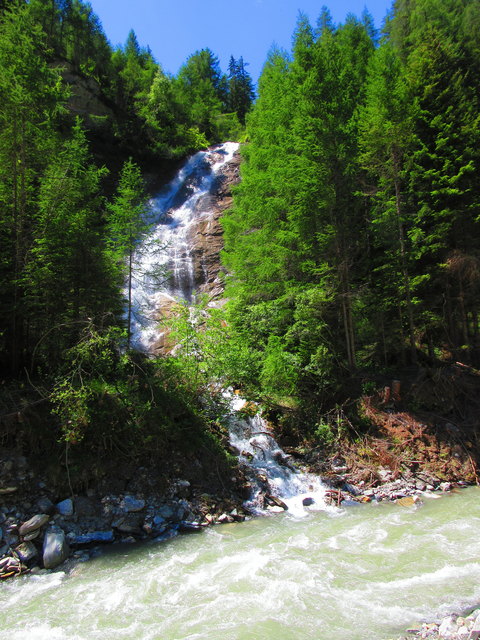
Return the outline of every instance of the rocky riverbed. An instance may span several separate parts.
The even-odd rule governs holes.
[[[201,492],[193,488],[188,480],[179,478],[173,479],[164,494],[160,495],[145,491],[99,494],[92,490],[86,495],[57,495],[31,469],[25,456],[4,455],[0,463],[0,578],[5,579],[40,569],[54,569],[68,559],[84,561],[97,552],[100,546],[110,543],[131,543],[148,540],[162,541],[182,532],[200,531],[203,527],[219,523],[245,520],[247,513],[242,509],[241,500]]]
[[[478,640],[480,637],[480,608],[477,608],[467,615],[461,615],[457,613],[453,613],[445,617],[438,622],[424,623],[417,629],[407,629],[407,636],[402,636],[397,640],[412,640],[416,638],[435,640]]]
[[[31,469],[25,457],[11,454],[0,459],[0,578],[5,579],[43,568],[52,570],[67,560],[85,561],[103,545],[113,543],[131,543],[148,540],[161,541],[183,532],[201,531],[206,526],[243,520],[250,515],[244,507],[241,493],[227,497],[202,492],[185,479],[173,478],[163,494],[142,489],[137,482],[137,490],[100,494],[91,489],[86,495],[57,495]],[[394,479],[390,469],[379,469],[374,486],[361,481],[354,484],[340,458],[332,460],[325,499],[333,505],[346,507],[365,502],[386,500],[398,502],[400,506],[409,507],[429,496],[451,491],[467,483],[442,482],[430,474],[419,472],[415,474],[405,472],[402,477]],[[266,513],[279,513],[288,507],[280,500],[266,493],[263,500]],[[312,506],[313,499],[306,497],[304,501],[305,508]],[[143,469],[136,474],[140,477],[147,471]]]

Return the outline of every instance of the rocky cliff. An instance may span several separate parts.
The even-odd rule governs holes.
[[[219,276],[221,270],[220,253],[223,248],[223,234],[220,219],[224,211],[232,206],[232,186],[239,182],[239,174],[240,154],[237,152],[231,161],[223,166],[209,193],[198,200],[196,208],[198,215],[197,222],[191,227],[190,232],[196,291],[201,294],[207,294],[211,302],[219,303],[223,295],[224,287],[223,283]]]

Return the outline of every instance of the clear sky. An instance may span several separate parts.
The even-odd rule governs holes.
[[[289,51],[299,9],[307,14],[314,26],[324,3],[329,8],[335,23],[343,22],[349,11],[359,17],[365,7],[370,11],[377,27],[381,26],[388,9],[392,4],[391,0],[268,0],[90,0],[91,6],[100,19],[106,34],[112,45],[124,44],[130,29],[134,29],[141,46],[150,46],[155,58],[165,71],[175,74],[190,54],[208,46],[219,59],[222,71],[227,72],[230,54],[237,58],[243,56],[244,61],[249,63],[248,71],[256,83],[272,43]]]

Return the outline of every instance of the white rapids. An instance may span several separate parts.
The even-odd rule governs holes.
[[[232,411],[229,423],[229,440],[232,447],[238,453],[240,463],[247,467],[252,491],[251,497],[244,505],[255,513],[276,512],[275,505],[266,506],[264,500],[265,495],[280,499],[286,506],[289,514],[296,517],[305,517],[308,512],[327,509],[325,501],[325,487],[318,476],[298,469],[293,461],[284,452],[276,441],[267,422],[263,419],[260,413],[256,413],[252,416],[244,414],[241,409],[252,405],[239,396],[225,391],[225,397],[230,400]]]

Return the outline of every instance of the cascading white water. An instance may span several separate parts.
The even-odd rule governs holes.
[[[240,463],[247,468],[249,480],[252,487],[252,494],[245,506],[254,512],[276,511],[275,505],[265,508],[265,496],[278,497],[287,508],[290,514],[301,518],[311,511],[323,510],[327,508],[325,501],[325,487],[318,476],[299,470],[277,443],[268,425],[258,412],[252,416],[242,414],[242,408],[247,404],[240,396],[226,392],[226,396],[230,401],[233,412],[230,419],[229,438],[232,448],[238,453]]]
[[[230,161],[238,148],[238,143],[228,142],[197,153],[190,158],[171,183],[150,202],[151,233],[138,247],[135,255],[132,300],[133,321],[132,326],[132,345],[147,352],[162,335],[156,317],[159,307],[165,300],[193,302],[195,283],[190,229],[198,220],[198,216],[208,215],[208,211],[198,205],[200,200],[207,196],[215,186],[215,180],[224,165]],[[265,512],[264,496],[272,496],[280,499],[288,508],[289,512],[298,516],[305,515],[307,510],[325,508],[324,489],[318,477],[304,473],[295,468],[269,432],[269,427],[259,414],[249,418],[237,412],[246,401],[231,393],[229,397],[232,413],[230,424],[230,440],[232,447],[238,451],[240,461],[247,469],[253,495],[246,505],[254,512]]]
[[[171,183],[150,201],[149,222],[152,226],[151,234],[137,247],[134,258],[134,268],[132,288],[132,346],[148,352],[159,335],[157,312],[162,299],[191,301],[194,293],[194,273],[189,231],[198,214],[196,208],[201,197],[209,193],[221,168],[231,160],[239,145],[233,142],[228,142],[194,154],[185,164]]]

